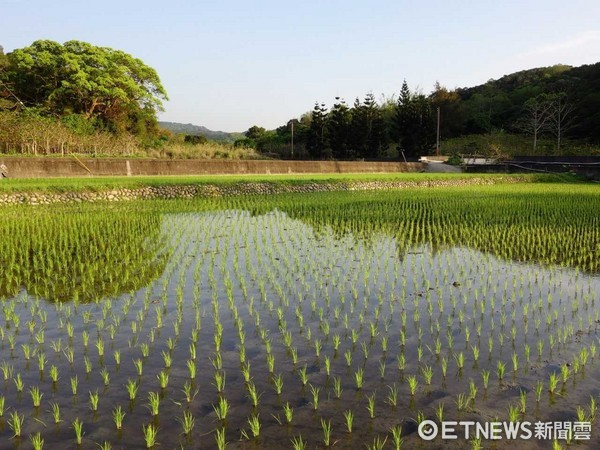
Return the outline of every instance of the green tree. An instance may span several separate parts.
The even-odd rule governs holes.
[[[351,115],[350,110],[343,99],[336,97],[336,101],[328,115],[326,124],[329,140],[329,144],[331,151],[331,156],[335,159],[344,159],[351,158],[355,156],[351,150],[349,144],[351,121]]]
[[[254,125],[254,126],[250,127],[244,134],[248,139],[252,139],[256,142],[258,141],[265,136],[266,132],[265,128]]]
[[[410,91],[405,79],[401,89],[396,109],[395,120],[395,136],[400,150],[404,151],[405,156],[417,156],[420,154],[427,154],[431,149],[435,141],[435,116],[432,109],[431,100],[422,94],[414,94]]]
[[[14,87],[15,94],[28,106],[36,106],[51,114],[64,115],[73,113],[82,115],[87,119],[97,118],[106,127],[116,132],[129,131],[140,134],[156,127],[156,113],[163,109],[163,100],[167,100],[167,95],[155,70],[136,58],[122,51],[78,41],[69,41],[63,44],[48,40],[37,40],[30,46],[9,53],[8,79]]]
[[[455,91],[450,91],[438,82],[434,86],[434,90],[430,96],[432,109],[437,113],[437,108],[440,108],[440,134],[442,139],[445,139],[458,136],[461,134],[465,117],[464,109],[459,94]]]
[[[307,135],[307,147],[309,155],[312,159],[320,159],[326,156],[327,142],[326,128],[327,110],[325,104],[320,104],[316,102],[312,112],[309,129]]]
[[[368,93],[361,104],[358,98],[356,100],[351,111],[350,147],[354,156],[362,158],[376,158],[382,156],[382,154],[387,142],[387,131],[382,109],[379,106],[372,93]]]
[[[10,89],[8,85],[8,81],[6,78],[6,71],[8,67],[9,62],[7,57],[4,53],[4,50],[2,46],[0,46],[0,110],[9,109],[15,105],[16,98],[12,95],[12,91]]]

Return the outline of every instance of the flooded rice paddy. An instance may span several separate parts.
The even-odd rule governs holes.
[[[596,448],[598,444],[596,403],[600,389],[598,345],[600,276],[591,267],[597,257],[598,230],[578,234],[589,254],[572,254],[589,265],[565,264],[564,248],[555,249],[556,265],[497,252],[456,239],[451,244],[435,237],[443,228],[418,230],[421,222],[402,222],[402,234],[362,218],[360,230],[276,206],[252,211],[225,204],[219,208],[191,206],[158,214],[94,210],[94,221],[79,220],[82,209],[69,210],[72,217],[53,230],[50,218],[41,232],[14,219],[14,232],[31,230],[29,242],[3,248],[1,348],[0,448],[53,448],[329,448],[550,448],[554,445]],[[590,440],[544,438],[514,441],[485,439],[423,440],[417,430],[422,421],[591,422]],[[573,241],[570,250],[583,253]]]

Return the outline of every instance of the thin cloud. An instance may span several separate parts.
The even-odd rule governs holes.
[[[546,45],[540,47],[525,53],[520,54],[518,58],[527,59],[534,57],[545,57],[555,55],[563,55],[567,52],[579,51],[593,49],[597,51],[595,55],[588,55],[591,57],[600,58],[600,30],[591,30],[573,36],[561,41]]]

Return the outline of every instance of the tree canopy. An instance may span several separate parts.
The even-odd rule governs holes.
[[[114,132],[130,132],[134,134],[144,134],[148,127],[156,127],[156,113],[163,109],[163,101],[169,98],[155,70],[136,58],[122,51],[73,40],[62,44],[49,40],[37,40],[27,47],[15,50],[0,58],[0,81],[9,86],[14,94],[25,106],[39,109],[43,113],[61,117],[77,114],[99,126]]]

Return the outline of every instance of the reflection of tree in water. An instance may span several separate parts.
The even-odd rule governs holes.
[[[29,294],[39,296],[53,302],[70,300],[76,298],[80,301],[92,301],[108,295],[116,295],[138,289],[158,277],[164,268],[165,257],[160,254],[162,238],[159,214],[134,212],[125,208],[112,210],[93,208],[74,211],[64,206],[59,211],[43,208],[27,210],[27,214],[14,210],[5,214],[0,224],[0,265],[3,269],[0,278],[0,297],[12,297],[24,288]]]
[[[507,260],[577,267],[586,273],[600,270],[600,240],[597,231],[597,212],[600,207],[600,197],[582,192],[579,196],[556,190],[556,192],[535,191],[510,193],[494,192],[488,195],[474,195],[468,192],[414,191],[407,193],[343,193],[289,197],[283,196],[260,199],[252,205],[254,214],[276,208],[297,219],[311,225],[317,234],[323,231],[331,232],[340,238],[349,234],[366,241],[377,239],[379,232],[395,238],[399,256],[419,245],[428,244],[430,250],[436,251],[457,246],[465,246],[485,252]]]

